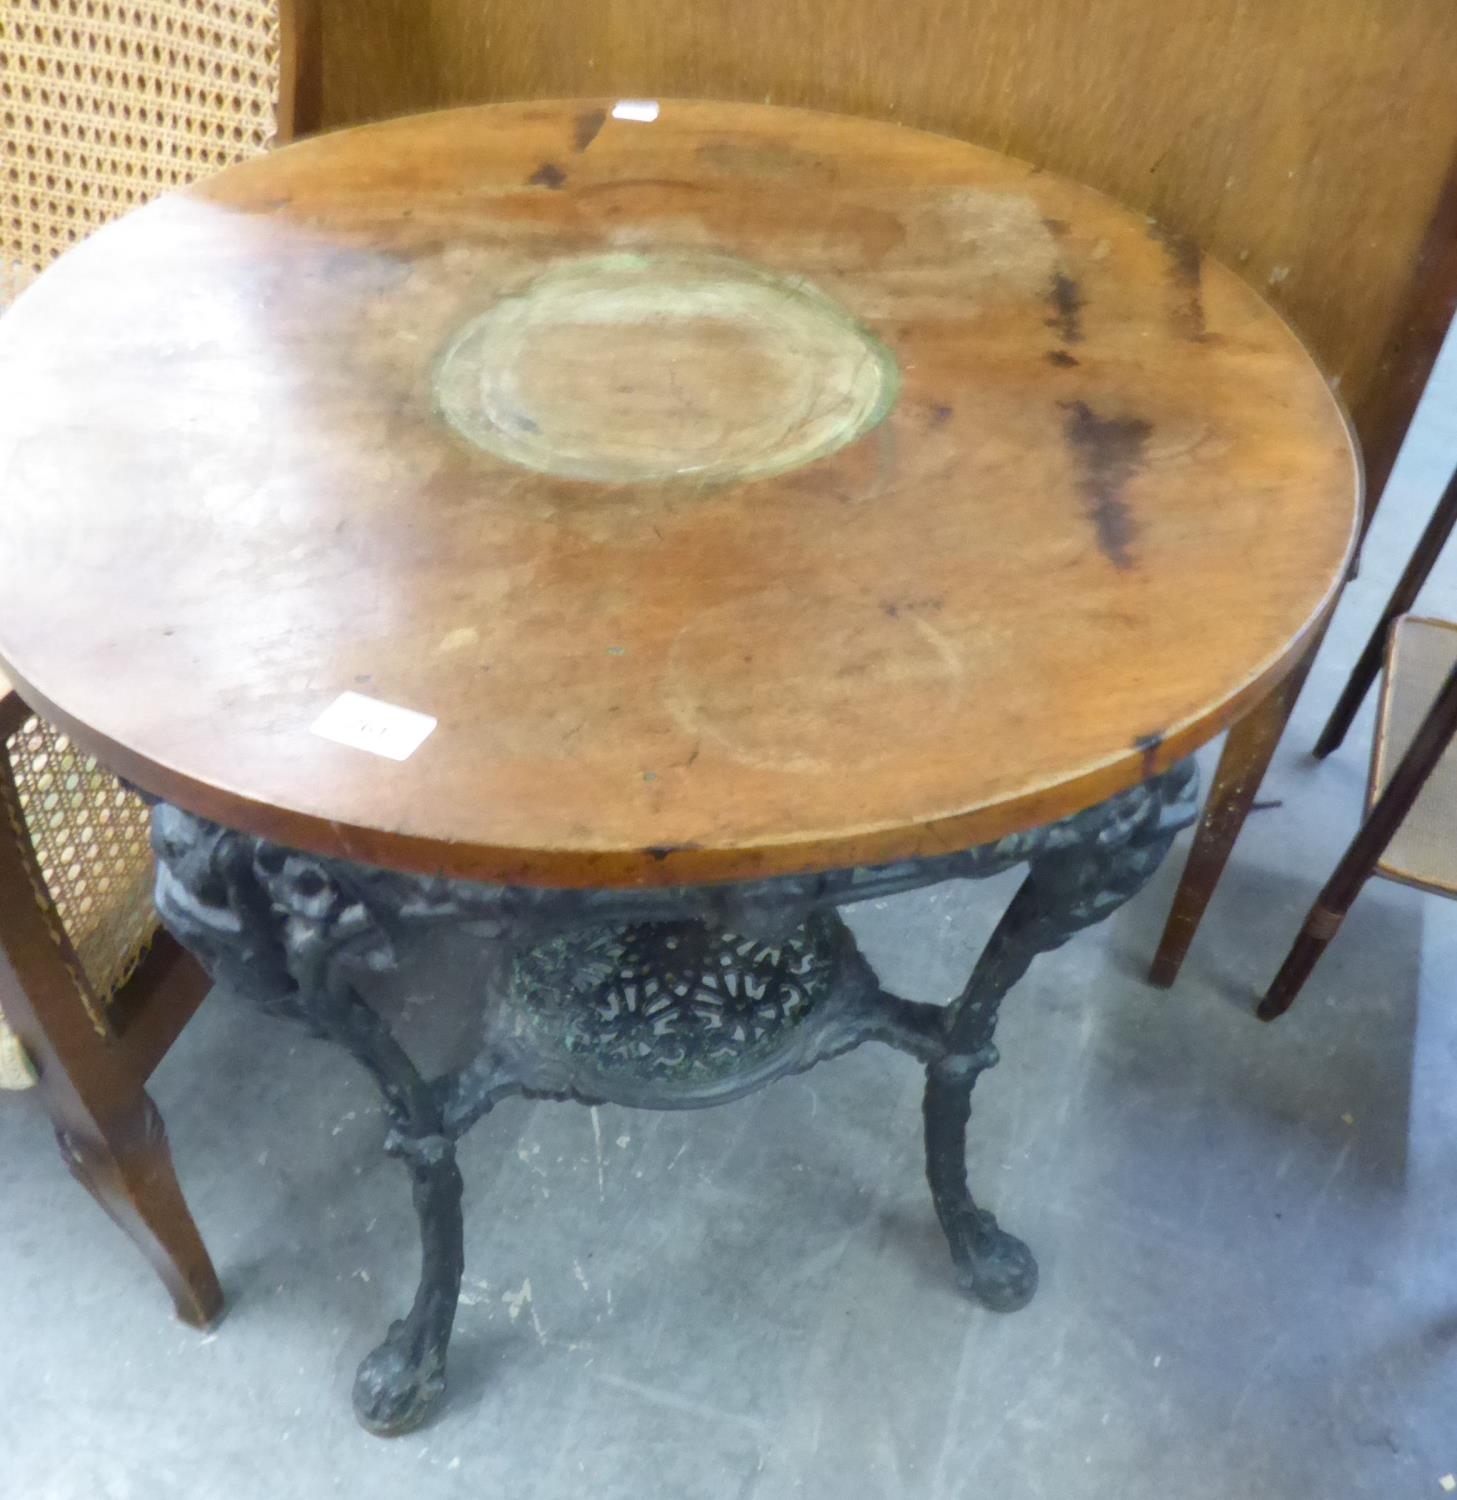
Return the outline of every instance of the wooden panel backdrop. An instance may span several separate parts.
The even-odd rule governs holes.
[[[1413,268],[1457,233],[1457,195],[1445,190],[1457,145],[1457,4],[1437,0],[973,0],[321,0],[324,56],[319,122],[328,127],[461,102],[590,94],[753,98],[882,116],[963,136],[1085,180],[1196,239],[1266,292],[1301,329],[1350,404],[1366,448],[1372,494],[1379,492],[1457,289],[1428,279],[1413,297]]]

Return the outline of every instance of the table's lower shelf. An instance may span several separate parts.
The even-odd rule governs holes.
[[[722,887],[579,892],[489,886],[406,875],[298,853],[158,804],[154,811],[158,909],[169,928],[230,988],[346,1047],[377,1080],[391,1128],[385,1146],[409,1171],[424,1249],[414,1306],[361,1365],[353,1394],[360,1421],[373,1432],[396,1435],[420,1423],[440,1396],[463,1264],[460,1178],[454,1142],[501,1098],[516,1094],[671,1109],[718,1104],[873,1039],[909,1053],[926,1067],[925,1122],[928,1179],[961,1289],[995,1310],[1020,1308],[1036,1290],[1037,1268],[1030,1251],[970,1197],[963,1158],[975,1078],[998,1059],[992,1038],[1000,1001],[1034,958],[1106,916],[1140,889],[1194,813],[1197,779],[1190,761],[1063,822],[941,859]],[[1025,861],[1029,871],[961,992],[947,1007],[908,1001],[885,992],[835,909],[853,901],[952,879],[988,876]],[[478,951],[482,1044],[468,1066],[425,1079],[357,985],[363,971],[393,967],[400,946],[419,932],[447,928]]]

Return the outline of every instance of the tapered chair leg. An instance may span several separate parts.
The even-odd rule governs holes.
[[[1347,908],[1337,912],[1322,904],[1325,892],[1311,909],[1300,932],[1276,976],[1258,1006],[1257,1013],[1261,1020],[1273,1020],[1289,1009],[1344,920]],[[1361,876],[1352,900],[1369,874],[1369,869]]]
[[[1434,702],[1382,792],[1308,914],[1299,936],[1256,1011],[1262,1020],[1273,1020],[1289,1009],[1393,837],[1407,817],[1427,779],[1457,731],[1457,666],[1452,666]]]
[[[1396,585],[1314,747],[1314,755],[1323,759],[1340,746],[1373,683],[1380,673],[1391,625],[1398,616],[1409,612],[1457,523],[1457,470],[1454,470],[1402,575]]]
[[[1282,735],[1314,655],[1313,650],[1297,670],[1230,729],[1150,972],[1150,982],[1163,989],[1174,983]]]

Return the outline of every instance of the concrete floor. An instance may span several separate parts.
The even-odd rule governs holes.
[[[280,1500],[331,1495],[599,1500],[959,1500],[982,1496],[1202,1500],[1434,1496],[1457,1463],[1457,1026],[1457,906],[1374,882],[1295,1012],[1267,1029],[1249,1011],[1359,815],[1370,711],[1339,756],[1319,768],[1304,754],[1457,452],[1457,359],[1447,358],[1264,796],[1279,804],[1253,817],[1178,988],[1165,996],[1141,983],[1182,855],[1118,918],[1039,963],[1006,1008],[999,1038],[1004,1062],[978,1089],[970,1158],[978,1192],[1039,1253],[1043,1286],[1028,1310],[1000,1317],[958,1300],[921,1174],[918,1069],[907,1059],[873,1047],[721,1110],[679,1116],[508,1101],[466,1143],[467,1272],[446,1408],[427,1430],[389,1443],[364,1436],[349,1413],[352,1369],[411,1293],[416,1244],[403,1173],[385,1158],[371,1089],[345,1058],[216,996],[154,1079],[183,1180],[232,1302],[226,1322],[205,1338],[174,1323],[146,1268],[63,1171],[34,1100],[0,1099],[0,1497],[44,1500]],[[1010,887],[1006,880],[878,902],[852,919],[891,988],[932,1000],[957,989]],[[1428,592],[1433,610],[1457,615],[1457,552]]]

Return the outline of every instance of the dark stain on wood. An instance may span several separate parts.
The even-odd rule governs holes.
[[[1045,357],[1050,364],[1063,368],[1077,367],[1080,363],[1077,358],[1065,350],[1057,349],[1047,353]]]
[[[709,185],[680,178],[664,177],[636,177],[607,181],[598,181],[580,185],[577,191],[582,198],[596,199],[630,195],[644,191],[660,192],[664,191],[687,196],[703,196],[713,191]]]
[[[1157,754],[1163,743],[1164,736],[1160,731],[1138,736],[1134,741],[1134,748],[1141,753],[1141,774],[1144,780],[1148,780],[1155,774]]]
[[[600,132],[606,121],[606,111],[602,109],[583,111],[576,117],[574,129],[574,141],[576,150],[580,153],[586,151]]]
[[[903,614],[937,614],[943,609],[943,600],[938,595],[899,601],[882,601],[880,607],[883,614],[888,618],[897,619]]]
[[[1046,325],[1057,330],[1064,343],[1073,344],[1080,342],[1082,338],[1081,314],[1085,303],[1078,283],[1061,269],[1054,276],[1048,291],[1048,298],[1053,310],[1052,316],[1048,318]]]
[[[690,841],[676,844],[649,846],[644,851],[649,857],[658,862],[664,861],[672,855],[685,852],[691,852],[702,848],[700,844]]]
[[[542,163],[528,179],[528,185],[558,189],[566,182],[566,173],[553,162],[548,161]]]
[[[930,421],[932,427],[940,427],[950,420],[953,413],[952,407],[946,404],[935,404],[930,409]]]
[[[1127,484],[1144,468],[1146,442],[1152,431],[1151,424],[1141,418],[1100,416],[1083,401],[1059,403],[1067,415],[1063,430],[1079,470],[1078,484],[1101,551],[1114,566],[1122,571],[1135,566],[1132,545],[1137,532],[1136,522],[1124,495]]]
[[[1067,220],[1055,217],[1044,216],[1042,220],[1043,225],[1054,238],[1061,239],[1065,237],[1070,227]]]
[[[1171,309],[1171,319],[1177,331],[1186,338],[1200,342],[1206,337],[1206,323],[1202,295],[1202,251],[1197,241],[1154,223],[1150,226],[1149,235],[1163,246],[1168,260],[1170,286],[1174,294]]]
[[[696,152],[697,159],[709,169],[744,176],[830,183],[835,180],[835,172],[823,160],[780,141],[764,141],[754,142],[726,140],[705,142]]]

